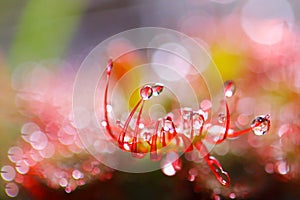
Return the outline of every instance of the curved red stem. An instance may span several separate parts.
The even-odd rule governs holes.
[[[113,140],[117,141],[117,138],[112,132],[110,124],[108,117],[107,104],[108,106],[107,100],[108,96],[108,92],[109,82],[110,74],[107,75],[107,80],[106,85],[104,97],[104,114],[106,125],[106,130],[110,136]]]
[[[224,137],[220,139],[215,142],[216,144],[220,144],[222,142],[227,138],[229,129],[230,127],[230,119],[231,121],[230,117],[230,113],[227,102],[225,102],[226,114],[226,119],[225,132],[223,136]]]
[[[139,101],[130,113],[125,123],[123,128],[122,129],[122,130],[119,135],[118,140],[118,141],[120,148],[122,148],[123,150],[124,146],[124,141],[127,130],[130,122],[139,105],[140,105],[143,100],[141,98]]]
[[[137,138],[139,130],[139,128],[140,120],[144,104],[144,101],[142,101],[142,105],[141,106],[137,117],[136,124],[134,132],[134,135],[132,143],[132,152],[137,153]]]

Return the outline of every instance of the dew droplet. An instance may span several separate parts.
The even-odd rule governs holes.
[[[231,199],[235,199],[236,198],[236,194],[233,192],[232,191],[229,195],[230,200]]]
[[[72,173],[72,177],[76,180],[80,179],[84,177],[84,175],[81,171],[77,170],[74,170]]]
[[[259,116],[258,116],[252,121],[251,126],[252,130],[254,134],[260,136],[265,134],[269,131],[270,127],[270,115],[261,115]]]
[[[1,175],[2,179],[6,181],[10,181],[14,180],[14,179],[16,175],[16,173],[13,167],[8,165],[4,166],[1,169]]]
[[[20,147],[14,146],[12,147],[8,150],[8,158],[9,158],[11,162],[15,163],[21,160],[22,160],[23,156],[23,151]]]
[[[224,83],[224,88],[225,96],[228,98],[232,97],[234,94],[236,90],[236,88],[235,83],[231,80],[229,80]]]
[[[209,166],[217,179],[222,185],[227,186],[230,184],[230,178],[228,172],[224,171],[221,165],[218,160],[214,157],[212,156],[208,156],[210,157],[206,158],[209,165]]]
[[[40,130],[39,126],[36,124],[32,122],[28,122],[30,123],[26,123],[22,126],[21,131],[22,138],[27,142],[30,142],[30,137],[33,132],[38,131]]]
[[[45,148],[46,147],[48,143],[48,139],[46,135],[41,131],[35,131],[35,133],[34,131],[30,137],[30,142],[33,148],[37,150],[41,150]]]
[[[19,160],[16,164],[16,171],[20,174],[27,174],[29,170],[29,166],[22,160],[20,162]]]
[[[113,64],[113,63],[112,59],[109,59],[106,69],[107,76],[110,76],[112,70]]]
[[[104,127],[108,126],[107,125],[107,121],[103,120],[102,122],[101,120],[101,125]]]
[[[19,192],[19,188],[16,183],[10,182],[12,183],[8,183],[5,188],[5,190],[6,194],[10,197],[15,197],[17,196]]]
[[[189,174],[187,178],[189,180],[187,181],[194,182],[196,177],[193,175]]]
[[[152,88],[153,92],[153,96],[157,96],[163,91],[164,87],[164,85],[160,83],[156,83]]]
[[[198,175],[198,171],[197,168],[193,168],[189,170],[188,175],[188,180],[191,182],[195,181],[196,176]]]
[[[59,185],[62,187],[66,187],[68,184],[68,183],[67,179],[63,178],[62,177],[59,181]]]
[[[146,126],[142,123],[139,123],[138,128],[140,129],[142,129]]]
[[[66,186],[65,189],[66,194],[67,193],[71,193],[72,191],[72,190],[71,186]]]
[[[274,167],[273,163],[267,163],[265,166],[265,171],[269,174],[270,174],[274,173]]]
[[[226,119],[226,115],[224,113],[220,113],[218,116],[218,122],[220,123],[224,123]]]
[[[107,112],[110,113],[111,113],[113,109],[112,107],[113,106],[109,104],[107,105],[106,106]]]
[[[163,165],[162,168],[163,173],[168,176],[174,176],[176,173],[176,171],[173,165],[171,164],[173,163],[167,163]]]
[[[144,85],[140,90],[140,95],[143,100],[147,100],[151,98],[153,94],[153,91],[151,86],[149,85]]]
[[[279,161],[275,164],[277,165],[277,170],[279,174],[284,175],[288,174],[288,173],[290,169],[290,168],[287,162],[285,161]]]
[[[171,118],[167,117],[167,118],[163,120],[163,130],[167,132],[172,133],[174,132],[174,127],[175,129],[173,122]]]
[[[193,127],[195,131],[201,129],[201,126],[202,128],[204,122],[204,118],[201,114],[197,113],[193,113]]]

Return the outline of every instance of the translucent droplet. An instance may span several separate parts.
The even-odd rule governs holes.
[[[143,100],[147,100],[151,98],[153,94],[153,91],[151,86],[150,85],[147,85],[143,86],[140,90],[140,95]]]
[[[81,171],[77,170],[74,170],[72,173],[72,177],[76,180],[80,179],[84,177],[84,175]]]
[[[270,174],[274,173],[274,167],[273,163],[267,163],[265,166],[265,171],[269,174]]]
[[[174,132],[174,126],[171,118],[168,117],[168,118],[163,121],[163,130],[167,132],[172,133]]]
[[[189,180],[187,181],[194,182],[196,177],[193,175],[189,174],[187,179]]]
[[[218,116],[218,122],[220,123],[224,123],[226,119],[226,115],[224,113],[220,113]]]
[[[1,169],[1,175],[2,179],[6,181],[10,181],[14,180],[15,176],[16,176],[16,172],[12,166],[6,165],[7,166],[3,166]]]
[[[164,87],[164,85],[159,83],[156,83],[152,88],[153,92],[153,96],[157,96],[163,91]]]
[[[25,123],[22,127],[21,132],[22,137],[26,142],[30,142],[30,137],[33,132],[38,131],[40,130],[39,126],[37,124],[30,122],[29,123]]]
[[[109,59],[106,69],[107,76],[110,76],[112,70],[113,64],[113,63],[112,59]]]
[[[173,165],[171,164],[173,163],[168,163],[164,165],[163,164],[162,169],[163,173],[168,176],[174,176],[176,173],[176,171]]]
[[[11,161],[14,163],[18,162],[18,161],[22,160],[23,156],[23,151],[20,147],[14,146],[15,147],[11,147],[8,151],[8,157],[10,160]]]
[[[71,193],[72,192],[72,188],[70,186],[66,186],[65,189],[66,194],[67,193]]]
[[[196,176],[198,175],[198,171],[197,168],[194,168],[190,169],[188,173],[189,175],[188,176],[188,180],[191,182],[195,181]]]
[[[227,186],[230,184],[230,179],[229,174],[225,171],[223,169],[221,165],[215,157],[211,156],[209,156],[208,160],[209,162],[207,163],[211,166],[210,167],[217,179],[222,185]]]
[[[8,183],[5,188],[5,190],[6,194],[10,197],[15,197],[17,196],[19,192],[19,188],[16,183],[15,183],[11,182],[13,183]]]
[[[252,130],[254,134],[260,136],[265,134],[269,131],[270,127],[270,115],[260,115],[262,116],[258,116],[252,121],[251,126]]]
[[[107,125],[107,121],[103,120],[102,122],[101,120],[101,125],[104,127],[108,126]]]
[[[138,127],[140,128],[138,129],[142,129],[146,126],[142,123],[139,123]]]
[[[193,126],[194,130],[198,130],[202,128],[201,127],[203,126],[204,121],[204,117],[198,113],[193,113]]]
[[[236,194],[233,192],[229,194],[229,198],[231,199],[235,199],[236,198]]]
[[[276,163],[277,166],[277,170],[279,174],[284,175],[288,174],[288,173],[290,169],[290,168],[287,162],[285,161],[280,161]]]
[[[48,143],[48,139],[46,135],[43,132],[39,131],[35,131],[30,137],[30,142],[33,148],[37,150],[41,150],[45,148],[46,147]]]
[[[62,177],[59,181],[59,185],[62,187],[66,187],[68,184],[68,183],[67,179],[63,178]]]
[[[113,110],[112,105],[108,105],[110,104],[106,105],[106,108],[108,113],[112,112],[112,108]]]
[[[25,174],[29,171],[29,167],[22,159],[20,162],[19,160],[16,164],[16,171],[21,174]]]
[[[229,80],[224,83],[224,88],[225,96],[228,98],[232,97],[234,94],[236,90],[236,88],[235,83],[231,80]]]

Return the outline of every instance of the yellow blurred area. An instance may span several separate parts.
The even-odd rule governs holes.
[[[211,49],[211,52],[212,58],[218,69],[219,70],[224,81],[229,80],[233,80],[238,78],[241,76],[243,67],[243,63],[245,62],[245,56],[244,56],[240,54],[234,54],[230,52],[224,48],[219,46],[220,45],[213,45]]]
[[[141,97],[140,98],[140,93],[139,89],[136,89],[131,95],[129,101],[129,106],[131,109],[137,104]]]

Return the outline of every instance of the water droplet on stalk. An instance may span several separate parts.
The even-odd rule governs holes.
[[[153,91],[151,86],[150,85],[147,85],[143,86],[140,90],[140,95],[143,100],[147,100],[151,98],[153,94]]]
[[[203,126],[204,121],[204,117],[201,114],[197,113],[193,113],[193,118],[192,116],[193,122],[193,128],[196,133],[195,136],[196,134],[196,136],[201,134],[201,129]]]
[[[208,156],[206,159],[209,166],[216,177],[217,179],[222,185],[227,186],[230,184],[230,178],[228,172],[224,171],[221,165],[218,160],[214,157],[212,156]]]
[[[164,85],[159,83],[157,83],[152,87],[153,95],[153,96],[157,96],[163,91],[164,87]]]
[[[218,122],[220,123],[224,123],[226,119],[226,115],[224,113],[220,113],[218,116]]]
[[[107,76],[110,76],[112,70],[113,64],[113,63],[112,59],[109,59],[106,69]]]
[[[251,126],[252,130],[254,134],[260,136],[265,134],[269,131],[270,127],[270,115],[265,115],[267,116],[262,115],[260,116],[258,116],[252,121]]]
[[[164,120],[163,123],[163,130],[167,132],[172,133],[174,132],[174,128],[173,124],[172,119],[168,119],[168,118]]]
[[[224,83],[224,88],[225,96],[228,98],[232,97],[234,94],[236,90],[236,86],[234,82],[231,80],[229,80]]]

